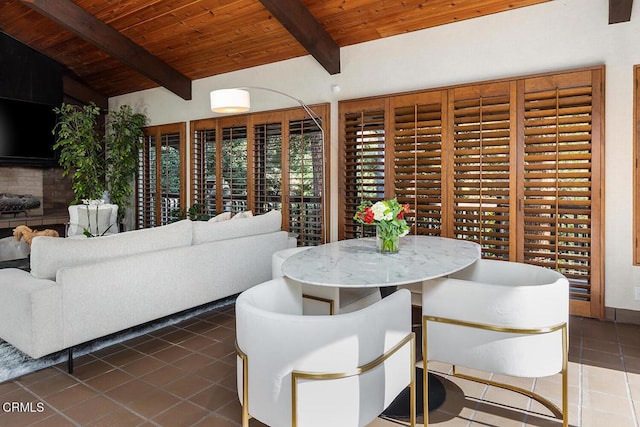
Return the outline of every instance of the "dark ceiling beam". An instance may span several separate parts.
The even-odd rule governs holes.
[[[186,100],[190,100],[192,96],[192,87],[191,80],[114,29],[87,12],[69,0],[20,0],[26,5],[72,32],[115,58]]]
[[[263,5],[316,60],[331,74],[335,74],[340,73],[340,47],[324,29],[302,2],[301,0],[259,0]]]
[[[632,5],[633,7],[633,0],[609,0],[609,24],[612,24],[624,22],[629,22],[631,19]]]

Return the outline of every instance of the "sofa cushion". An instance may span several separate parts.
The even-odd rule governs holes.
[[[242,211],[244,212],[239,212],[232,217],[231,219],[240,219],[249,218],[253,216],[253,215],[252,211]]]
[[[193,245],[197,244],[253,235],[264,234],[282,230],[281,229],[282,218],[280,210],[273,210],[267,213],[246,218],[219,222],[203,222],[197,221],[193,223]]]
[[[40,236],[33,239],[31,250],[31,273],[35,278],[55,280],[57,270],[63,267],[89,263],[94,261],[183,246],[190,246],[192,239],[192,222],[188,220],[183,220],[178,222],[155,228],[144,229],[100,237],[84,239],[66,239]]]
[[[208,222],[219,222],[223,221],[228,220],[231,218],[232,213],[230,212],[224,212],[222,213],[217,215],[209,219]]]

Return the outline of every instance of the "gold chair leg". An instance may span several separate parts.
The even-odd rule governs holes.
[[[427,331],[427,318],[422,316],[422,348],[423,370],[423,423],[424,427],[428,427],[428,372],[427,368],[428,360]]]
[[[240,350],[236,340],[235,345],[237,354],[240,358],[242,362],[242,388],[243,386],[242,394],[242,398],[241,419],[243,427],[249,427],[249,421],[252,417],[249,415],[248,394],[248,356],[244,352]]]
[[[410,370],[411,379],[410,388],[410,426],[415,427],[416,423],[416,371],[415,364],[416,366],[415,353],[416,348],[415,341],[415,334],[411,341],[410,352],[411,352],[410,359]]]
[[[562,405],[563,427],[568,427],[568,383],[568,327],[566,323],[562,329],[563,358],[562,377]]]

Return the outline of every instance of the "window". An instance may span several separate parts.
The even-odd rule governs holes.
[[[247,125],[243,126],[224,126],[221,130],[221,146],[220,155],[221,181],[220,183],[221,191],[218,196],[221,200],[222,204],[222,211],[236,213],[248,210],[248,192],[247,181],[248,177],[247,166],[248,145],[247,144]]]
[[[195,121],[190,124],[193,132],[192,165],[192,200],[204,209],[203,213],[210,215],[224,211],[238,212],[244,210],[252,210],[257,215],[273,209],[281,209],[283,216],[283,228],[298,235],[298,245],[314,245],[324,242],[325,224],[323,210],[323,180],[322,131],[302,109],[295,109],[215,119]],[[328,116],[328,105],[313,107],[315,112],[323,118]],[[215,182],[222,182],[222,190],[218,193]]]
[[[216,182],[217,178],[216,173],[217,149],[215,120],[203,120],[198,122],[191,122],[191,129],[192,134],[191,147],[191,183],[192,205],[196,207],[198,213],[203,214],[212,215],[218,211],[216,204]]]
[[[603,316],[602,226],[603,146],[603,67],[590,69],[482,83],[340,103],[340,156],[342,171],[340,185],[344,192],[340,207],[339,238],[363,237],[362,227],[351,218],[360,201],[396,197],[402,203],[410,203],[413,217],[407,217],[415,234],[440,236],[476,241],[481,245],[483,257],[530,263],[556,269],[571,280],[571,313],[595,317]]]
[[[346,110],[341,117],[343,124],[341,128],[341,161],[339,169],[343,173],[341,187],[342,214],[339,220],[339,237],[344,239],[362,237],[368,235],[373,235],[374,231],[354,221],[353,217],[361,201],[368,200],[374,202],[385,197],[385,104],[383,100],[379,102],[363,103],[355,103],[352,109],[350,104],[340,104]]]
[[[145,128],[145,139],[139,157],[139,164],[137,182],[137,228],[153,227],[166,224],[180,218],[180,213],[184,206],[184,166],[185,160],[184,151],[186,127],[186,123],[179,123]]]
[[[415,234],[438,236],[442,234],[443,183],[442,178],[442,97],[440,93],[409,95],[392,100],[394,125],[393,134],[394,194],[400,203],[410,205],[411,213],[407,218]]]
[[[589,302],[603,299],[602,291],[594,283],[601,283],[602,263],[600,240],[602,233],[603,206],[601,202],[603,157],[602,130],[601,121],[604,116],[602,108],[602,70],[526,79],[523,83],[523,127],[524,137],[522,179],[524,204],[520,218],[523,239],[520,258],[529,263],[557,269],[569,279],[574,306],[581,306],[583,315],[597,315],[589,307]]]
[[[452,136],[451,160],[452,164],[452,193],[453,237],[478,242],[483,248],[483,257],[508,260],[515,255],[515,246],[511,245],[510,233],[513,228],[511,211],[515,197],[515,187],[510,186],[514,174],[515,162],[511,152],[513,132],[512,123],[516,119],[511,117],[511,83],[499,83],[457,88],[450,91],[453,121],[451,128],[447,130]]]

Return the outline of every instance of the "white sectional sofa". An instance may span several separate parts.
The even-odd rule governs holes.
[[[36,237],[31,244],[31,272],[10,268],[0,270],[0,337],[31,357],[36,358],[159,318],[236,294],[271,278],[272,253],[289,247],[288,233],[281,230],[281,215],[278,210],[263,215],[219,222],[207,222],[184,220],[164,226],[87,239]]]

